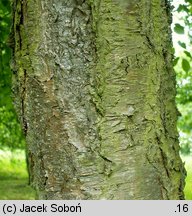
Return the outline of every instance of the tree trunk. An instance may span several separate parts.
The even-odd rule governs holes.
[[[14,63],[13,68],[14,74],[14,91],[16,96],[15,103],[20,116],[28,145],[28,156],[30,171],[30,181],[37,191],[39,199],[174,199],[183,199],[184,177],[185,173],[179,154],[178,134],[176,129],[177,111],[175,104],[175,74],[172,68],[172,49],[170,23],[170,12],[167,0],[23,0],[15,0],[14,9]]]

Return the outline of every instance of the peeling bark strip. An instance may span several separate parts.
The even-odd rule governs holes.
[[[14,78],[15,103],[23,124],[28,145],[31,180],[31,184],[36,188],[39,199],[183,199],[184,175],[184,169],[179,155],[178,134],[176,129],[177,111],[175,105],[175,76],[171,64],[172,59],[171,48],[170,16],[168,12],[167,1],[157,0],[133,0],[126,1],[120,0],[15,0],[14,13],[14,32],[15,44],[13,52],[15,63],[14,68],[17,72]]]

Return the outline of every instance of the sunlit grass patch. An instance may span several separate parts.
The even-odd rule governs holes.
[[[26,167],[25,156],[24,151],[17,151],[13,153],[9,151],[0,151],[0,180],[11,179],[16,179],[27,178],[28,176],[26,169]]]
[[[184,191],[186,200],[192,200],[192,156],[186,156],[182,157],[182,158],[185,163],[185,167],[187,171],[186,183]]]
[[[28,185],[28,175],[26,167],[25,156],[25,155],[24,151],[17,151],[13,153],[9,151],[0,151],[0,199],[3,200],[15,200],[19,199],[24,200],[30,200],[35,198],[35,193],[33,189]]]

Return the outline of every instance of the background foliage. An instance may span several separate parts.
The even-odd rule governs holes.
[[[181,150],[183,154],[187,154],[191,153],[192,147],[192,70],[191,66],[192,58],[191,50],[192,40],[192,0],[185,0],[180,4],[174,9],[174,13],[176,13],[179,18],[177,23],[174,26],[174,32],[178,35],[178,39],[177,43],[180,48],[176,50],[180,51],[175,52],[174,67],[177,74],[177,97],[176,99],[179,111],[180,111],[181,115],[178,122],[178,127],[180,135]]]
[[[12,102],[11,93],[11,72],[10,67],[11,51],[8,45],[8,39],[10,30],[11,22],[11,6],[9,0],[1,0],[0,3],[0,149],[7,147],[12,150],[18,148],[24,148],[24,141],[20,125],[17,119]]]
[[[11,93],[11,73],[10,66],[11,52],[7,44],[11,25],[11,11],[10,0],[0,0],[0,199],[8,199],[12,200],[19,199],[35,199],[35,192],[27,185],[28,179],[28,175],[26,167],[25,154],[23,150],[16,150],[19,149],[23,149],[25,144],[20,125],[17,119],[12,102]],[[175,47],[175,55],[174,64],[177,75],[177,104],[181,115],[178,122],[178,127],[180,134],[180,140],[182,153],[189,154],[192,149],[192,72],[191,68],[192,56],[191,52],[192,36],[192,0],[170,0],[177,6],[173,9],[173,13],[177,13],[179,18],[173,26],[173,30],[178,36]],[[192,173],[191,169],[192,163],[191,157],[183,156],[183,159],[186,163],[187,175],[185,191],[186,199],[192,200],[191,185]],[[180,46],[179,52],[177,51]],[[184,35],[187,37],[182,37]]]

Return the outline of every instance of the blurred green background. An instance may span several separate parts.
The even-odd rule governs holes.
[[[32,188],[28,185],[28,175],[26,167],[25,152],[25,142],[19,122],[15,112],[11,96],[11,81],[12,73],[10,68],[11,62],[11,54],[9,38],[11,26],[11,0],[0,0],[0,199],[8,199],[12,200],[21,199],[35,199],[35,193]],[[192,168],[192,154],[191,156],[192,148],[192,69],[191,65],[192,61],[191,47],[192,41],[192,0],[172,0],[173,10],[173,22],[172,26],[173,34],[173,41],[175,57],[173,62],[175,70],[177,74],[177,97],[176,99],[178,108],[181,114],[178,121],[178,128],[180,136],[181,154],[187,170],[187,174],[185,191],[186,199],[192,200]]]
[[[35,193],[32,189],[28,184],[28,175],[26,167],[25,152],[25,142],[19,122],[15,112],[11,96],[11,81],[12,73],[10,67],[11,51],[10,49],[9,38],[11,26],[11,0],[0,0],[0,200],[35,199]]]

